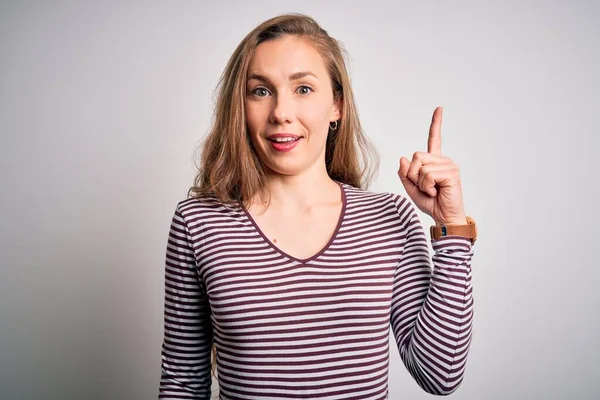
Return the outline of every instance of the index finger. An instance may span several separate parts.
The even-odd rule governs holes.
[[[437,107],[434,111],[430,127],[428,141],[428,148],[427,152],[433,154],[437,155],[441,155],[441,134],[442,112],[443,111],[442,107]]]

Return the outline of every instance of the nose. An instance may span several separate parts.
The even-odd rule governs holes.
[[[270,117],[270,123],[282,125],[280,124],[290,123],[293,119],[294,113],[295,113],[293,100],[289,94],[281,93],[275,96],[275,101],[273,107]]]

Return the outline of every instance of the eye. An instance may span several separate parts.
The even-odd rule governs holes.
[[[304,85],[302,85],[296,90],[302,95],[307,95],[314,90],[308,86]]]
[[[264,97],[268,95],[269,93],[269,92],[266,88],[262,87],[257,87],[251,91],[252,95],[259,97]]]

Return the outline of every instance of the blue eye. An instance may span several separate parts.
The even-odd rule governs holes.
[[[310,94],[308,93],[312,92],[312,88],[308,87],[310,86],[302,85],[296,90],[300,91],[300,94],[305,95]],[[306,90],[301,90],[304,89]]]
[[[263,97],[267,95],[268,95],[268,91],[266,88],[262,87],[257,87],[259,88],[255,88],[252,92],[252,94],[259,97]]]

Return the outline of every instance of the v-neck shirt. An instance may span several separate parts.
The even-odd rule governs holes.
[[[464,237],[449,236],[429,241],[411,200],[395,193],[373,193],[341,182],[343,205],[337,228],[326,246],[312,257],[303,260],[287,255],[269,241],[241,205],[228,205],[202,198],[188,198],[178,203],[171,222],[165,262],[165,324],[161,366],[160,399],[210,399],[211,373],[210,353],[213,342],[217,350],[217,370],[220,399],[387,399],[388,388],[389,333],[391,328],[402,361],[417,384],[431,394],[450,394],[461,384],[471,339],[473,307],[471,280],[472,243]],[[434,253],[430,256],[430,242]]]
[[[342,207],[333,233],[323,248],[311,256],[306,258],[299,258],[291,255],[284,251],[271,241],[258,225],[255,219],[241,202],[238,203],[242,210],[256,230],[271,247],[283,256],[301,263],[304,263],[316,259],[328,249],[335,239],[343,221],[346,207],[346,195],[344,186],[340,181],[335,181],[340,188]]]

